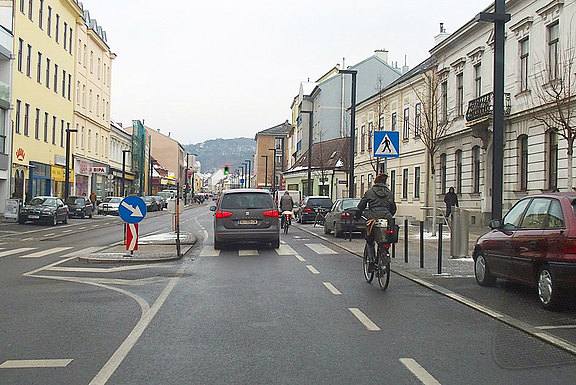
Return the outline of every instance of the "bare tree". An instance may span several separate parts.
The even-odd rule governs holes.
[[[375,89],[377,92],[376,96],[375,111],[375,119],[374,126],[377,126],[372,130],[374,131],[382,129],[380,123],[388,106],[385,98],[383,93],[385,86],[385,84],[382,78],[382,74],[379,74],[377,78]],[[372,156],[374,155],[370,151],[369,157],[371,166],[375,173],[378,174],[381,168],[381,158]],[[373,132],[369,132],[368,138],[370,144],[372,140]]]
[[[567,162],[568,166],[567,185],[569,191],[574,190],[573,179],[573,166],[574,144],[576,137],[576,47],[569,37],[566,41],[566,50],[558,43],[557,49],[550,54],[546,55],[547,59],[543,61],[544,68],[534,74],[533,78],[535,82],[534,88],[529,97],[533,107],[530,114],[531,118],[541,123],[547,129],[555,132],[567,142]]]

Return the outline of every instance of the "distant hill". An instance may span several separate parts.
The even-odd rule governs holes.
[[[201,173],[213,173],[226,165],[230,166],[231,171],[235,170],[247,160],[253,160],[253,155],[256,151],[256,141],[252,138],[240,138],[226,139],[218,138],[195,144],[183,145],[184,149],[189,152],[197,155],[197,160],[201,162],[202,168]]]

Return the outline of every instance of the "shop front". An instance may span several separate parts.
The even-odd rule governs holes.
[[[56,165],[51,166],[52,190],[52,194],[61,198],[64,198],[65,176],[65,167]],[[74,183],[74,175],[73,170],[69,170],[69,183]]]
[[[47,195],[51,195],[51,165],[41,163],[32,161],[30,163],[30,189],[28,198],[32,199],[32,198],[36,196]]]
[[[92,192],[95,192],[98,200],[103,199],[107,195],[106,190],[108,170],[108,166],[104,165],[100,163],[92,163],[92,179],[91,184],[92,188]]]
[[[90,179],[91,163],[85,160],[79,159],[75,159],[74,166],[75,183],[74,184],[74,194],[77,196],[90,196],[91,193],[90,188]]]
[[[111,169],[111,175],[113,175],[112,180],[112,190],[114,196],[123,196],[122,189],[122,170]],[[128,195],[133,194],[135,190],[134,185],[135,175],[129,172],[125,172],[124,187]]]

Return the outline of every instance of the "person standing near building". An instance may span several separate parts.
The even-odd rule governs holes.
[[[455,207],[459,207],[457,194],[455,192],[454,187],[450,187],[448,192],[445,194],[444,201],[446,204],[446,217],[450,217],[452,211],[452,207],[455,206]]]

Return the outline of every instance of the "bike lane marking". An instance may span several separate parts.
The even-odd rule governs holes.
[[[257,250],[238,250],[238,255],[242,257],[243,256],[252,256],[259,255],[259,251]]]
[[[286,244],[281,244],[281,246],[277,249],[275,249],[278,255],[292,255],[297,254],[295,250],[290,246]]]
[[[217,250],[215,249],[211,246],[204,246],[201,251],[199,255],[199,256],[204,257],[216,257],[220,256],[220,250]]]
[[[369,331],[380,331],[381,329],[371,320],[359,309],[357,308],[348,308],[348,309]]]
[[[337,295],[342,295],[342,294],[334,285],[329,282],[323,282],[324,285],[332,294]]]
[[[306,260],[302,257],[300,255],[296,254],[295,257],[301,262],[306,262]]]
[[[400,362],[411,372],[425,385],[442,385],[415,360],[411,358],[400,358]]]
[[[310,265],[306,265],[306,266],[311,273],[314,274],[320,274],[320,273],[314,266]]]
[[[330,254],[338,254],[337,252],[324,245],[320,244],[310,244],[308,243],[304,245],[306,246],[316,253],[321,255]]]

